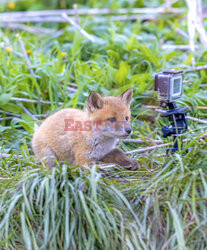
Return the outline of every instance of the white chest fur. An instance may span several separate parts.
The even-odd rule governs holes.
[[[88,141],[92,148],[87,154],[87,156],[91,159],[95,160],[99,160],[105,155],[115,148],[116,145],[118,141],[118,139],[108,137],[104,137],[99,135],[94,135],[94,137],[92,138],[88,138]]]

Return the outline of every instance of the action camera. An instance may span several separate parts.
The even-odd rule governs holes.
[[[180,70],[166,70],[161,73],[157,73],[155,76],[155,91],[158,91],[158,98],[163,100],[164,101],[168,102],[172,102],[178,98],[181,97],[182,93],[182,71]]]

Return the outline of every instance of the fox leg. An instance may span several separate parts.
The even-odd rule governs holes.
[[[77,166],[81,166],[86,164],[90,167],[92,167],[95,163],[96,162],[85,157],[81,157],[83,158],[77,158],[76,161],[75,160]]]
[[[89,158],[87,154],[85,153],[87,152],[91,149],[87,147],[87,143],[86,142],[84,146],[84,143],[80,145],[74,145],[77,147],[74,147],[74,155],[75,165],[77,166],[81,166],[86,164],[90,167],[92,167],[95,163],[95,161],[93,159]]]
[[[102,162],[107,163],[113,163],[123,167],[128,168],[131,170],[137,170],[139,167],[139,165],[137,161],[131,159],[124,154],[121,150],[117,149],[113,149],[113,150],[104,156],[101,160]]]
[[[55,167],[56,164],[55,159],[57,159],[56,156],[55,152],[51,149],[50,148],[46,148],[44,152],[44,157],[47,164],[50,169],[54,167]]]

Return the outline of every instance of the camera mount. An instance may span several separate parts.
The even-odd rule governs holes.
[[[172,135],[174,140],[174,144],[172,148],[168,148],[167,151],[167,155],[169,152],[173,154],[174,153],[179,150],[178,146],[177,137],[178,136],[182,133],[183,133],[187,130],[188,124],[186,116],[187,110],[186,108],[177,108],[175,102],[171,102],[161,101],[160,104],[161,107],[164,108],[168,107],[170,109],[164,113],[161,114],[162,117],[167,117],[171,123],[171,124],[170,128],[168,125],[162,127],[163,137],[165,138]]]
[[[158,98],[161,99],[160,103],[160,107],[165,108],[169,107],[169,110],[161,114],[162,117],[167,117],[172,125],[170,126],[167,125],[162,127],[163,137],[165,138],[172,135],[174,139],[174,144],[172,148],[167,149],[167,153],[175,153],[178,149],[178,142],[177,138],[180,134],[185,132],[187,130],[188,124],[186,116],[187,110],[186,108],[177,108],[177,107],[174,101],[182,96],[182,70],[167,69],[161,73],[155,74],[155,81],[154,90],[158,92]]]

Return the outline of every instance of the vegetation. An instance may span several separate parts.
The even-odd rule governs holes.
[[[132,153],[132,157],[139,161],[141,168],[134,172],[117,167],[105,168],[95,167],[91,169],[86,167],[80,168],[63,165],[50,170],[36,161],[31,150],[31,140],[35,127],[47,116],[65,107],[76,107],[83,108],[90,91],[97,91],[104,95],[117,95],[131,86],[135,91],[132,106],[133,139],[142,138],[146,144],[125,143],[121,142],[120,147],[125,151],[151,146],[151,142],[145,138],[163,140],[163,143],[172,141],[172,138],[162,139],[161,127],[168,122],[152,109],[146,109],[141,105],[158,105],[157,98],[153,91],[154,74],[167,68],[192,69],[192,57],[195,57],[196,66],[206,65],[206,47],[199,46],[194,55],[189,50],[165,49],[161,46],[173,44],[177,45],[190,43],[187,38],[177,33],[178,28],[187,33],[186,7],[184,2],[178,0],[172,6],[185,9],[182,15],[151,15],[151,19],[140,19],[133,21],[112,21],[109,16],[104,16],[101,22],[96,22],[92,16],[85,16],[80,18],[81,27],[94,37],[95,42],[91,42],[68,23],[38,24],[33,26],[40,28],[55,29],[51,34],[36,34],[23,31],[4,29],[0,32],[0,113],[1,117],[0,132],[0,156],[10,155],[0,159],[0,248],[5,249],[180,249],[205,249],[207,245],[207,163],[207,148],[205,139],[199,139],[206,131],[207,125],[189,120],[189,131],[183,136],[189,140],[183,144],[184,148],[174,155],[163,156],[167,148],[157,148],[141,154]],[[205,88],[207,79],[207,71],[205,69],[198,71],[189,71],[184,74],[184,93],[177,103],[188,108],[188,115],[205,120],[207,116],[206,109],[199,109],[207,106],[207,92]],[[159,7],[164,1],[120,1],[87,1],[78,1],[78,8],[101,8],[106,7],[110,9],[144,7]],[[34,10],[73,7],[69,1],[16,1],[13,6],[6,4],[0,6],[2,11]],[[19,40],[22,40],[32,65],[33,74],[26,61]],[[14,98],[24,98],[38,101],[35,103],[18,101]],[[51,104],[43,103],[42,100],[48,100]],[[189,153],[183,154],[189,148]]]

